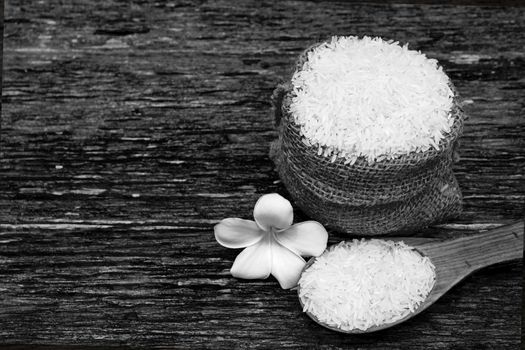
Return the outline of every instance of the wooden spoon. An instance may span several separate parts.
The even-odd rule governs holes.
[[[348,331],[328,325],[317,319],[315,315],[306,312],[308,316],[320,325],[329,329],[343,333],[354,334],[373,332],[388,328],[408,320],[421,312],[430,306],[455,285],[467,276],[475,271],[487,266],[511,260],[523,258],[523,239],[524,223],[521,221],[510,225],[504,226],[482,233],[465,237],[445,240],[403,237],[387,238],[387,240],[402,241],[415,248],[423,255],[429,257],[436,269],[436,283],[424,302],[413,312],[398,321],[371,327],[366,330],[355,329]],[[310,258],[303,271],[307,269],[315,262],[315,258]],[[304,308],[304,301],[299,296],[300,303]],[[298,286],[298,295],[300,295],[300,286]]]

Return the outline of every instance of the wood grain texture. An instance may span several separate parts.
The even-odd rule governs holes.
[[[482,349],[517,349],[520,341],[521,261],[494,266],[473,274],[418,317],[402,325],[370,336],[344,336],[321,328],[302,313],[295,292],[281,290],[275,280],[241,281],[230,277],[228,271],[238,251],[223,248],[214,241],[211,227],[224,217],[250,218],[254,203],[261,194],[275,191],[287,196],[268,157],[268,146],[275,136],[269,101],[273,88],[288,76],[293,59],[310,44],[333,34],[377,35],[405,42],[439,60],[464,98],[464,107],[469,116],[461,146],[461,160],[453,166],[465,198],[464,213],[452,226],[433,227],[419,235],[430,237],[451,237],[474,234],[471,224],[494,225],[508,223],[523,216],[525,155],[523,110],[524,81],[525,8],[497,7],[250,1],[234,5],[226,1],[85,2],[7,0],[5,7],[3,103],[0,155],[0,343],[13,345],[34,344],[49,345],[142,346],[150,348],[239,348]],[[330,244],[349,237],[330,231]],[[307,218],[296,210],[296,222]]]

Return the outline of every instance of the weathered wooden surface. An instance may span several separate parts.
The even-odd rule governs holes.
[[[295,292],[281,290],[275,280],[243,281],[231,278],[227,272],[238,251],[225,249],[214,242],[212,227],[218,220],[230,216],[249,218],[257,196],[270,192],[286,193],[268,158],[268,144],[275,136],[268,100],[273,88],[286,76],[295,56],[311,43],[334,34],[366,34],[394,38],[439,59],[465,99],[465,109],[469,115],[461,148],[462,159],[454,167],[465,197],[464,213],[453,228],[433,228],[420,235],[449,236],[472,233],[470,224],[504,224],[523,216],[524,141],[523,98],[525,91],[525,8],[358,4],[297,2],[255,2],[239,3],[190,1],[170,2],[76,2],[8,0],[6,5],[0,175],[0,343],[5,344],[144,346],[151,348],[324,348],[397,349],[515,349],[519,347],[522,261],[495,266],[473,274],[418,317],[397,327],[368,336],[346,336],[322,329],[302,313]],[[331,231],[330,244],[346,236]],[[296,211],[296,221],[305,220],[305,215]]]

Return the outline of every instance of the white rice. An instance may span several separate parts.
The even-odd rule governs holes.
[[[422,53],[408,49],[407,45],[401,46],[396,42],[367,37],[351,37],[336,37],[310,51],[304,64],[292,77],[293,94],[290,110],[308,143],[319,147],[319,153],[334,160],[338,157],[343,157],[347,163],[353,163],[361,155],[371,162],[392,158],[412,152],[423,152],[433,147],[438,149],[440,141],[449,131],[454,121],[450,114],[453,95],[448,78],[435,59],[429,59]]]
[[[308,311],[323,323],[347,331],[358,329],[364,331],[371,327],[391,323],[401,319],[413,311],[425,300],[435,283],[435,267],[428,258],[422,256],[412,248],[401,242],[378,240],[354,240],[350,242],[343,242],[328,249],[303,273],[299,281],[301,299],[304,305],[303,311]]]

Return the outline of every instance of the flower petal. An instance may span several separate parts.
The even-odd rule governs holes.
[[[323,253],[327,246],[328,234],[325,228],[319,223],[315,221],[306,221],[292,226],[285,230],[276,233],[275,236],[277,241],[285,247],[298,255],[305,256],[318,256]]]
[[[272,228],[281,229],[286,229],[293,223],[293,210],[292,206],[288,200],[276,193],[271,194],[266,194],[259,198],[254,208],[254,217],[256,222],[263,230],[268,231]]]
[[[214,227],[215,237],[218,243],[228,248],[241,248],[249,246],[259,242],[266,233],[260,229],[258,225],[253,221],[236,218],[228,218],[223,220]]]
[[[271,262],[270,237],[266,237],[259,242],[244,249],[236,258],[230,270],[230,272],[234,277],[246,279],[264,279],[268,277],[271,271]]]
[[[272,253],[271,274],[276,278],[283,289],[288,289],[296,286],[306,263],[304,259],[289,250],[281,245],[276,241],[272,239]]]

